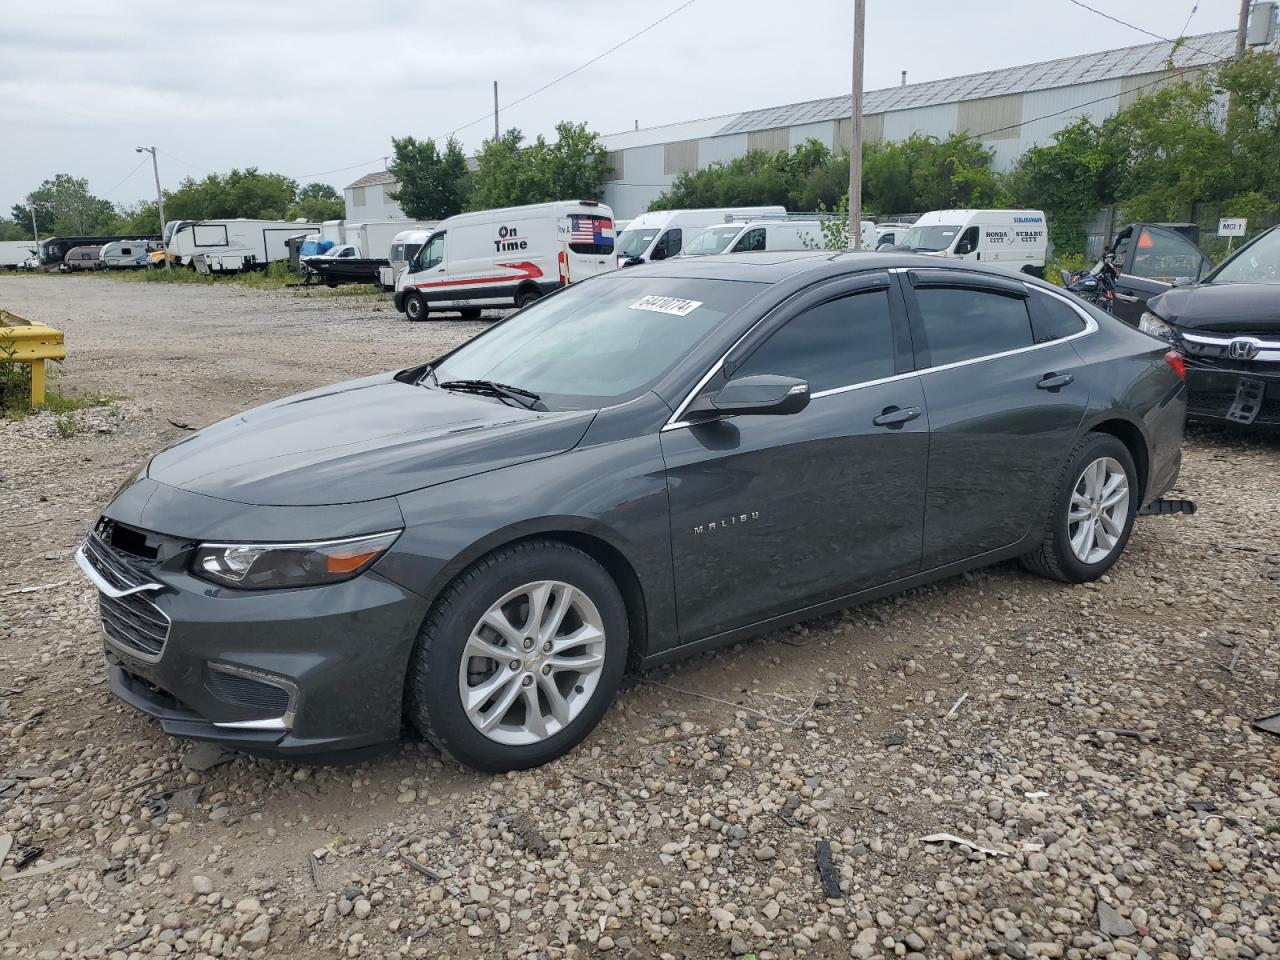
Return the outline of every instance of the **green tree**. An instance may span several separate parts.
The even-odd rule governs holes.
[[[556,141],[550,142],[540,135],[526,147],[524,135],[517,129],[510,129],[497,138],[486,141],[476,158],[469,208],[474,210],[564,200],[593,199],[600,195],[602,183],[610,171],[607,153],[599,142],[599,136],[584,125],[561,121],[556,127]]]
[[[345,203],[342,197],[332,185],[317,182],[306,185],[298,192],[295,202],[286,214],[286,219],[303,219],[315,223],[343,218],[345,213]]]
[[[234,169],[224,175],[213,173],[198,181],[191,178],[184,180],[178,190],[166,195],[166,217],[189,220],[239,218],[260,219],[282,219],[294,204],[298,189],[296,181],[279,174],[263,173],[252,167],[244,170]]]
[[[443,219],[460,212],[465,206],[470,187],[466,158],[458,141],[450,137],[442,152],[432,139],[419,141],[410,136],[392,139],[395,159],[388,169],[400,185],[393,196],[407,216],[415,219],[434,220]]]
[[[23,240],[32,238],[30,222],[29,217],[26,221],[13,220],[0,217],[0,241]]]
[[[46,180],[28,196],[27,203],[35,209],[37,225],[42,237],[54,235],[90,235],[109,232],[116,219],[114,208],[109,201],[92,195],[86,179],[73,177],[68,174],[58,174]],[[28,206],[19,204],[12,208],[14,222],[30,224],[30,212]]]
[[[1086,237],[1085,228],[1097,215],[1100,208],[1114,202],[1117,186],[1125,161],[1122,141],[1085,117],[1056,133],[1052,144],[1031,148],[1020,157],[1007,181],[1016,204],[1046,211],[1050,240],[1058,254],[1084,255]]]

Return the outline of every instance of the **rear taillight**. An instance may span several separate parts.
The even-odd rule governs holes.
[[[1185,384],[1186,378],[1186,369],[1184,357],[1179,351],[1171,349],[1164,354],[1164,359],[1167,364],[1178,376]]]
[[[560,282],[561,286],[567,286],[569,283],[569,271],[567,254],[563,250],[558,253],[558,265]]]

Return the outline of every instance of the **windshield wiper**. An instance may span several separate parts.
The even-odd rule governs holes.
[[[539,395],[531,391],[489,380],[479,379],[464,379],[440,382],[438,386],[443,389],[478,393],[490,395],[506,400],[510,400],[527,409],[537,409],[541,399]],[[544,404],[541,409],[546,409]]]

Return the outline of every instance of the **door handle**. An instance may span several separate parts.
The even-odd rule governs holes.
[[[873,419],[873,425],[887,427],[891,429],[899,429],[906,423],[918,418],[923,411],[918,407],[900,408],[893,405],[884,409],[881,414]]]
[[[1072,383],[1074,379],[1073,375],[1069,374],[1058,375],[1052,374],[1048,374],[1035,385],[1039,389],[1055,392]]]

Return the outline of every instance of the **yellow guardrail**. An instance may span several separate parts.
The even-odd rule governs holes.
[[[49,360],[63,360],[66,356],[63,332],[43,324],[27,321],[9,312],[0,310],[0,362],[28,363],[31,367],[30,386],[32,408],[41,406],[45,403],[46,380],[45,362]]]

